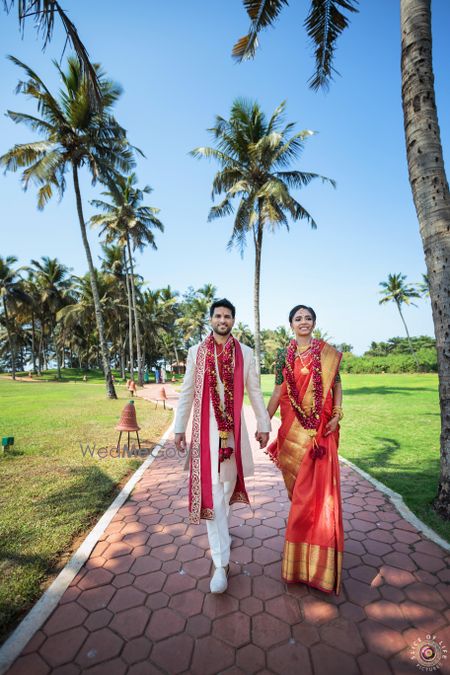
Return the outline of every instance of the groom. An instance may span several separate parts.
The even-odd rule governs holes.
[[[222,593],[226,590],[230,551],[229,516],[231,504],[237,502],[249,503],[244,477],[253,474],[254,468],[251,448],[243,413],[244,386],[247,390],[257,421],[256,437],[262,448],[267,445],[271,426],[262,395],[255,367],[252,349],[236,340],[231,333],[235,320],[235,308],[226,298],[213,303],[210,309],[210,324],[213,332],[202,342],[190,348],[188,352],[186,370],[175,421],[175,443],[179,450],[186,448],[185,431],[193,403],[193,416],[189,463],[190,468],[189,487],[189,516],[192,523],[200,523],[201,518],[205,519],[212,558],[215,568],[210,584],[211,593]]]

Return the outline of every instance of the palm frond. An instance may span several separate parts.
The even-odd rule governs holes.
[[[245,59],[249,59],[254,57],[258,44],[258,34],[261,30],[270,26],[275,22],[284,6],[288,6],[288,0],[242,0],[251,21],[250,28],[248,34],[240,38],[233,47],[232,56],[239,62]]]
[[[328,88],[330,82],[333,78],[333,73],[338,73],[333,66],[334,53],[337,40],[341,34],[349,25],[348,19],[340,10],[346,10],[350,12],[357,12],[358,0],[311,0],[311,6],[304,25],[315,50],[316,69],[309,81],[312,89]]]
[[[300,188],[308,185],[313,179],[320,179],[322,183],[330,183],[335,189],[337,185],[335,180],[315,173],[296,171],[280,171],[275,173],[275,176],[281,180],[290,188],[300,189]]]
[[[234,211],[233,205],[231,203],[228,196],[217,205],[213,206],[210,210],[208,217],[208,222],[213,220],[224,216],[231,215]]]

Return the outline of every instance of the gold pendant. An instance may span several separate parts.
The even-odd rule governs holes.
[[[308,372],[310,372],[308,368],[304,367],[300,370],[301,374],[306,375],[310,373]]]

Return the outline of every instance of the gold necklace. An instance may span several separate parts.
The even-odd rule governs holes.
[[[303,360],[303,356],[301,355],[306,355],[306,353],[310,350],[311,346],[311,344],[308,345],[303,347],[301,347],[297,345],[297,354],[300,360],[302,366],[301,371],[300,369],[301,374],[305,375],[309,374],[310,371],[308,367],[309,366],[311,362],[311,357],[307,363],[306,364]]]

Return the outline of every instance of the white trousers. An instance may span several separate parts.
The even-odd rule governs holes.
[[[211,556],[215,567],[225,567],[229,564],[231,539],[229,532],[230,500],[234,490],[236,479],[235,480],[215,483],[212,484],[213,502],[213,506],[215,517],[213,520],[206,520],[208,538],[211,551]]]

